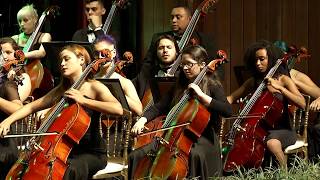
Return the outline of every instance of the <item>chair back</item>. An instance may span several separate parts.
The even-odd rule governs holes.
[[[100,115],[100,135],[106,139],[107,153],[106,151],[108,165],[105,168],[97,172],[92,178],[95,179],[101,179],[121,176],[127,179],[127,167],[128,161],[127,163],[128,155],[129,147],[130,133],[132,125],[132,112],[126,109],[123,109],[124,114],[121,116],[114,116]]]
[[[304,109],[300,108],[295,108],[293,112],[292,126],[295,131],[297,132],[298,138],[298,139],[303,140],[306,144],[307,142],[307,133],[308,127],[309,115],[310,107],[311,97],[308,95],[303,94],[304,99],[305,97],[306,105]]]

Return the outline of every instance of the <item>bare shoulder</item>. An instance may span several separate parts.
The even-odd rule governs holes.
[[[20,35],[14,35],[10,37],[15,40],[17,43],[18,37]]]
[[[286,85],[294,83],[293,81],[289,76],[285,75],[281,75],[279,78],[279,81],[284,84]]]
[[[282,74],[279,78],[280,81],[285,81],[292,80],[289,76]]]
[[[108,89],[104,84],[97,80],[90,80],[86,83],[88,83],[91,89],[97,92],[97,91],[101,92],[99,91],[107,91],[105,90],[109,91]]]
[[[39,39],[40,44],[42,42],[46,42],[51,41],[52,37],[51,39],[51,34],[49,33],[42,33]]]

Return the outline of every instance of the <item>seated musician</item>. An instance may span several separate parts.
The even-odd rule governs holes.
[[[199,177],[202,179],[208,179],[209,177],[220,176],[222,172],[222,161],[220,155],[220,150],[219,141],[213,127],[218,123],[220,115],[225,116],[230,116],[232,111],[231,106],[225,97],[223,88],[220,82],[212,78],[210,74],[207,74],[202,81],[199,86],[193,83],[192,83],[205,65],[205,61],[207,60],[208,56],[204,48],[200,46],[190,46],[183,51],[182,56],[181,68],[177,82],[176,87],[171,89],[160,101],[145,112],[143,116],[135,124],[132,129],[132,133],[139,134],[143,131],[145,124],[160,115],[167,114],[170,109],[177,103],[183,94],[184,90],[188,89],[192,90],[192,95],[199,100],[202,105],[204,105],[211,115],[209,122],[200,138],[196,139],[192,146],[188,164],[188,177]],[[140,160],[147,154],[154,153],[157,149],[158,141],[154,141],[151,143],[135,150],[129,155],[129,178],[131,179],[135,178],[134,174],[137,169],[137,166]]]
[[[143,99],[146,91],[150,88],[155,102],[159,101],[160,97],[160,93],[157,87],[156,81],[154,77],[166,77],[169,70],[172,66],[177,57],[178,51],[178,45],[173,36],[167,35],[162,35],[158,37],[155,43],[155,47],[152,51],[152,58],[154,59],[152,64],[147,63],[143,65],[141,70],[137,76],[132,80],[137,90],[140,99]],[[176,75],[179,73],[177,71]]]
[[[234,103],[238,99],[245,96],[249,93],[254,91],[263,81],[267,81],[267,89],[272,93],[279,99],[283,101],[284,105],[283,115],[282,122],[279,122],[279,126],[274,129],[269,129],[268,131],[269,133],[265,141],[267,149],[275,156],[281,168],[286,168],[286,160],[283,151],[283,149],[290,145],[294,144],[296,140],[296,133],[291,129],[289,120],[288,111],[288,102],[292,103],[304,109],[305,105],[305,101],[295,84],[290,77],[287,69],[284,63],[280,66],[273,78],[268,78],[264,80],[265,76],[269,72],[270,68],[274,66],[278,58],[282,58],[283,54],[280,50],[271,43],[267,41],[261,40],[249,46],[244,55],[244,60],[247,64],[248,68],[253,72],[253,76],[246,81],[241,87],[236,90],[229,96],[227,98],[230,103]]]
[[[61,73],[63,77],[59,85],[44,96],[28,104],[4,120],[0,124],[0,135],[2,136],[7,134],[12,123],[27,116],[28,115],[37,111],[51,107],[64,96],[82,106],[91,119],[90,125],[83,138],[81,139],[79,144],[75,144],[72,149],[67,161],[67,169],[64,175],[64,179],[68,179],[87,180],[95,173],[106,166],[106,149],[105,142],[101,137],[99,133],[99,112],[107,114],[122,115],[123,111],[121,105],[111,93],[108,88],[98,81],[87,78],[80,87],[79,90],[70,88],[72,84],[78,81],[88,63],[90,63],[90,57],[86,49],[79,45],[68,45],[63,48],[59,55]]]
[[[291,77],[300,91],[305,94],[309,95],[314,99],[311,103],[310,105],[310,109],[311,111],[315,111],[317,112],[317,116],[312,123],[312,125],[308,127],[308,159],[313,162],[319,162],[320,150],[320,112],[319,114],[320,106],[320,88],[312,81],[310,77],[302,72],[299,71],[291,68],[290,73]]]
[[[16,82],[18,83],[18,90],[20,99],[22,102],[25,101],[30,94],[31,92],[31,82],[30,78],[28,74],[24,72],[24,71],[23,67],[19,72],[16,72],[12,70],[8,73],[8,77],[10,80],[14,80],[17,79],[17,81],[18,81],[22,80],[21,81],[20,83]],[[2,54],[5,62],[11,61],[16,59],[14,54],[16,50],[19,50],[19,48],[17,44],[12,38],[8,37],[5,37],[0,39],[0,43],[2,51]],[[19,76],[16,79],[15,77],[15,76]]]
[[[0,87],[0,118],[1,118],[0,122],[11,114],[18,110],[18,109],[22,107],[22,102],[19,97],[18,87],[17,83],[13,79],[14,73],[5,73],[1,72]],[[13,139],[0,139],[0,179],[5,179],[5,178],[11,167],[17,159],[18,155],[18,151],[16,141]],[[10,38],[1,38],[0,41],[1,49],[2,53],[0,58],[1,62],[1,68],[3,64],[15,59],[14,54],[14,49],[18,49],[18,48],[14,41]],[[29,90],[24,86],[19,86],[21,87],[20,91],[22,95]],[[27,78],[30,76],[24,76]]]
[[[18,23],[21,33],[16,35],[13,35],[12,38],[16,41],[19,46],[23,48],[25,47],[28,40],[34,31],[37,26],[38,19],[38,15],[37,10],[32,6],[34,5],[26,5],[19,10],[17,14],[17,19]],[[38,45],[44,42],[50,42],[51,40],[51,35],[48,33],[40,33],[39,37],[35,44],[36,48],[35,49],[25,53],[25,57],[28,58],[38,59],[39,58],[43,58],[46,54],[44,47],[42,45]]]
[[[122,76],[117,72],[113,70],[113,72],[109,72],[112,71],[112,66],[116,66],[116,63],[115,63],[118,59],[115,39],[111,36],[107,35],[102,35],[104,36],[101,36],[97,39],[96,40],[94,44],[95,50],[99,52],[106,49],[111,51],[112,55],[111,59],[114,61],[106,63],[96,77],[98,78],[102,78],[109,73],[112,73],[110,77],[108,78],[119,79],[121,85],[123,89],[130,109],[137,115],[141,115],[142,111],[142,105],[132,81]]]
[[[319,111],[320,109],[320,90],[319,86],[316,85],[308,75],[295,69],[291,69],[290,71],[290,75],[292,79],[300,91],[305,94],[310,95],[314,100],[310,105],[310,110],[315,111]],[[309,126],[308,133],[308,157],[310,161],[317,162],[319,161],[320,149],[320,115],[318,112],[317,118],[313,121],[313,125]],[[286,53],[288,50],[288,45],[283,41],[276,41],[274,44],[281,49]]]

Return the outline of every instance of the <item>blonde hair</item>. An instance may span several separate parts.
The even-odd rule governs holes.
[[[37,20],[38,20],[38,14],[36,9],[35,9],[33,4],[28,4],[24,6],[18,11],[17,16],[17,20],[19,16],[22,12],[30,12],[33,17]]]

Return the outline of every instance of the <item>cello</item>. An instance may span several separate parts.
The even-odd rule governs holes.
[[[188,43],[190,40],[192,44],[197,42],[197,40],[191,38],[197,24],[200,18],[200,16],[205,16],[209,11],[211,7],[215,5],[218,1],[219,0],[205,0],[200,4],[199,4],[197,8],[193,14],[191,19],[178,44],[179,50],[179,55],[173,64],[169,71],[167,75],[169,77],[173,77],[175,74],[180,64],[181,60],[181,53]],[[143,105],[143,112],[142,114],[147,110],[154,104],[154,100],[150,87],[145,91],[145,92],[141,101]]]
[[[199,138],[207,126],[210,119],[210,114],[204,106],[202,106],[198,100],[191,98],[191,94],[189,90],[185,90],[180,100],[170,111],[165,119],[163,124],[160,129],[161,135],[155,137],[156,141],[160,142],[155,154],[149,153],[140,160],[134,173],[134,179],[150,178],[173,179],[181,179],[187,176],[189,168],[188,163],[190,153],[194,140]],[[193,83],[198,84],[202,81],[208,71],[212,72],[220,65],[226,62],[225,58],[212,60],[208,65],[203,68],[196,78]],[[153,134],[159,130],[150,132]],[[163,130],[167,130],[164,133]],[[145,134],[151,134],[149,132]],[[140,134],[142,137],[144,134]]]
[[[71,104],[69,105],[66,98],[62,96],[62,99],[52,108],[47,117],[45,122],[41,125],[35,134],[56,133],[56,135],[46,136],[42,137],[38,136],[32,138],[28,141],[26,150],[20,154],[18,161],[14,165],[9,172],[6,179],[62,179],[66,170],[67,166],[66,162],[74,143],[78,144],[88,129],[90,124],[90,118],[82,107],[77,103]],[[101,59],[98,59],[89,64],[85,69],[79,78],[70,88],[79,89],[88,75],[91,73],[96,73],[102,62],[111,61],[109,57]]]
[[[283,101],[279,99],[269,91],[266,89],[267,85],[264,80],[258,87],[242,110],[233,124],[231,129],[227,135],[228,136],[226,149],[230,149],[225,158],[224,171],[227,172],[234,172],[238,167],[251,168],[259,168],[263,162],[265,151],[265,143],[264,141],[268,134],[267,129],[273,129],[278,126],[281,121],[284,107]],[[272,78],[282,63],[287,63],[288,59],[292,58],[292,55],[287,54],[282,59],[278,59],[275,65],[270,69],[265,78]]]
[[[43,66],[39,59],[32,59],[34,60],[24,62],[26,63],[25,69],[26,73],[30,76],[31,82],[31,93],[34,97],[38,98],[50,91],[54,86],[53,79],[53,77],[48,69],[44,67]],[[42,14],[33,33],[31,35],[26,43],[25,48],[24,46],[23,51],[24,53],[28,52],[32,49],[36,42],[39,37],[40,30],[42,27],[45,21],[47,16],[52,15],[53,15],[57,12],[58,8],[57,6],[52,6],[45,10]]]

